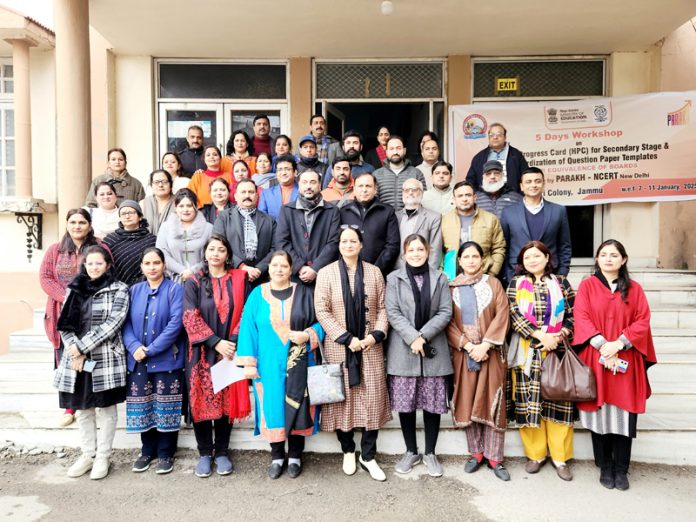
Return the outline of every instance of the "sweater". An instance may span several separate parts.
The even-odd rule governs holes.
[[[389,162],[386,159],[383,167],[375,170],[373,174],[377,180],[379,200],[383,203],[392,206],[397,211],[403,209],[402,188],[406,179],[414,178],[420,181],[425,188],[426,183],[425,179],[421,171],[411,165],[409,161],[405,159],[404,168],[397,174],[393,171]]]
[[[203,260],[203,247],[211,234],[213,226],[207,222],[203,214],[198,212],[191,226],[187,231],[183,228],[178,216],[172,215],[161,227],[157,237],[156,246],[164,252],[168,272],[178,276],[186,270],[196,271],[200,266]]]

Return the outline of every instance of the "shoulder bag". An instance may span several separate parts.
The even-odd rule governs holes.
[[[581,402],[595,400],[597,395],[596,388],[596,381],[593,371],[579,358],[570,345],[566,336],[562,335],[562,339],[565,350],[561,357],[554,352],[549,352],[543,362],[541,368],[541,395],[543,400]]]
[[[317,405],[343,402],[345,398],[343,363],[337,363],[331,364],[326,361],[323,350],[321,341],[319,347],[322,363],[307,368],[307,385],[310,403],[312,405]]]

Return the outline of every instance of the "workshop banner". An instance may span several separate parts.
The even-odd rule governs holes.
[[[596,98],[574,101],[504,102],[451,106],[449,110],[450,146],[457,179],[464,179],[474,155],[488,146],[488,134],[491,124],[500,121],[507,129],[507,140],[510,145],[522,151],[530,166],[542,168],[547,181],[546,198],[565,205],[582,205],[626,201],[676,201],[696,198],[696,90],[611,98]]]

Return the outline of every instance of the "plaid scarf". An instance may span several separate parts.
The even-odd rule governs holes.
[[[256,257],[258,242],[258,237],[255,223],[254,223],[253,218],[256,212],[256,208],[246,209],[242,208],[238,208],[239,212],[243,219],[244,244],[245,248],[245,256],[247,260],[252,260]]]

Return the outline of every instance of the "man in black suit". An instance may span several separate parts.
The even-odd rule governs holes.
[[[235,191],[235,197],[237,205],[221,212],[215,222],[213,232],[226,237],[232,247],[232,265],[247,272],[249,281],[255,286],[268,280],[268,269],[274,241],[276,224],[272,217],[256,209],[258,196],[256,184],[251,179],[242,179],[237,184]]]
[[[526,243],[532,240],[542,241],[548,248],[551,253],[551,259],[554,269],[554,273],[567,276],[569,272],[572,254],[572,250],[569,225],[567,214],[565,207],[548,201],[543,198],[544,184],[544,175],[540,168],[531,167],[522,172],[520,186],[524,196],[522,202],[508,206],[502,212],[501,223],[507,247],[506,258],[504,265],[504,273],[508,283],[515,274],[515,267],[519,252]]]

